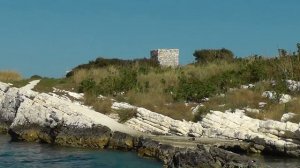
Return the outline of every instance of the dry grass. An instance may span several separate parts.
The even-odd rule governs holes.
[[[137,106],[146,108],[150,110],[170,117],[174,119],[183,120],[181,119],[189,120],[187,121],[193,120],[193,117],[190,106],[186,106],[185,103],[181,102],[173,102],[171,96],[166,94],[161,94],[154,91],[152,92],[143,93],[129,92],[127,95],[127,102],[130,102],[129,103]]]
[[[261,96],[261,92],[253,91],[255,90],[245,89],[236,89],[238,90],[228,92],[224,97],[220,96],[216,96],[210,99],[210,101],[204,103],[204,104],[207,109],[214,110],[218,110],[222,111],[230,109],[241,109],[246,107],[253,108],[258,108],[259,101],[260,102],[264,102],[269,101]]]
[[[259,114],[253,113],[247,113],[248,116],[259,119],[264,120],[270,119],[280,121],[283,114],[290,112],[297,114],[290,122],[300,123],[300,96],[296,97],[291,101],[285,104],[280,104],[276,101],[270,100],[261,96],[262,92],[270,86],[266,83],[260,83],[254,90],[248,89],[240,89],[226,93],[225,97],[217,96],[213,97],[207,102],[203,103],[204,107],[200,108],[199,113],[196,117],[197,120],[202,119],[200,118],[211,110],[224,111],[230,109],[241,109],[246,107],[258,109],[261,109]],[[258,103],[260,102],[265,102],[268,104],[263,108],[259,108]]]
[[[220,61],[218,62],[214,62],[206,64],[194,65],[188,65],[182,68],[184,69],[181,70],[187,74],[193,77],[195,77],[201,80],[203,80],[213,76],[218,75],[224,72],[239,69],[239,68],[240,65],[236,63],[232,63],[224,61]]]
[[[293,113],[298,114],[290,121],[297,123],[299,123],[300,121],[300,98],[299,96],[295,98],[293,98],[295,99],[285,104],[272,104],[266,109],[264,113],[260,114],[263,116],[261,118],[267,119],[271,119],[280,121],[281,118],[284,113],[292,112]]]
[[[0,71],[0,81],[5,82],[9,82],[18,81],[22,79],[22,77],[19,73],[15,71],[6,70],[4,71]]]
[[[98,84],[101,79],[102,79],[109,76],[110,75],[117,75],[119,73],[117,68],[113,66],[109,66],[111,67],[101,68],[84,69],[80,69],[75,71],[73,76],[72,77],[73,82],[77,85],[75,86],[79,86],[80,82],[84,80],[90,78],[94,79]]]
[[[86,94],[84,97],[84,101],[85,105],[92,106],[94,110],[104,114],[108,114],[112,112],[111,108],[112,104],[112,101],[108,98],[104,99],[100,99],[98,98],[93,94]]]
[[[120,118],[119,117],[119,122],[124,123],[128,120],[136,116],[137,111],[135,110],[137,109],[125,109],[121,110],[117,110],[116,112]]]

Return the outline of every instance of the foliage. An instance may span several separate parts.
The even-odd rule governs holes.
[[[96,81],[95,83],[94,79],[90,78],[88,79],[86,79],[81,82],[79,87],[78,90],[78,91],[82,93],[83,92],[89,92],[96,87]]]
[[[70,89],[72,87],[72,83],[69,83],[71,82],[67,80],[69,79],[61,78],[63,79],[49,78],[42,78],[38,84],[34,87],[34,90],[40,92],[51,92],[53,91],[53,87],[55,87],[59,89]]]
[[[223,60],[232,61],[234,59],[234,55],[232,51],[228,50],[228,49],[223,48],[221,49],[208,49],[196,50],[193,55],[195,58],[197,62],[205,63],[210,62],[217,60]]]
[[[80,65],[76,67],[66,75],[66,77],[70,77],[73,76],[75,71],[81,69],[103,68],[105,68],[110,66],[123,67],[127,67],[137,65],[141,66],[140,67],[139,71],[142,72],[146,73],[147,69],[147,67],[158,67],[159,65],[159,64],[156,60],[152,59],[148,59],[144,58],[144,59],[125,60],[113,58],[114,59],[108,59],[100,57],[93,61],[88,62],[90,63]]]

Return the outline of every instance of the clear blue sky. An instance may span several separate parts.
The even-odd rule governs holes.
[[[62,77],[66,71],[79,64],[87,62],[100,56],[110,58],[116,57],[126,59],[149,57],[149,50],[157,48],[180,48],[180,64],[187,64],[194,60],[192,55],[195,49],[212,48],[219,48],[224,47],[232,50],[237,56],[241,57],[256,54],[275,56],[278,48],[284,48],[290,51],[296,50],[296,43],[300,41],[300,23],[299,18],[300,0],[295,0],[0,0],[0,69],[6,69],[17,70],[27,77],[35,74],[53,77]]]

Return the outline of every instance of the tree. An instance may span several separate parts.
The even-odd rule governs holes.
[[[232,51],[231,51],[227,49],[223,48],[221,49],[206,49],[196,50],[193,55],[194,56],[196,61],[198,62],[205,63],[210,62],[216,60],[221,60],[232,61],[234,59],[234,55]]]
[[[298,56],[300,56],[300,43],[297,43],[297,48]]]

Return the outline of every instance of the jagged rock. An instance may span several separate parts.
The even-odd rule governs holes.
[[[116,131],[116,133],[115,131],[110,139],[109,144],[109,148],[123,150],[130,150],[134,148],[134,137],[131,136],[127,134],[120,132]]]
[[[90,128],[80,128],[76,126],[74,126],[62,127],[55,140],[55,144],[61,145],[63,146],[82,147],[99,148],[103,148],[108,145],[110,137],[111,131],[108,127],[99,125],[95,125]]]
[[[22,101],[22,99],[19,94],[19,89],[15,88],[9,88],[5,93],[3,98],[2,99],[0,107],[0,119],[1,121],[9,124],[12,123],[16,115],[18,109]]]
[[[178,149],[170,145],[166,144],[160,144],[157,155],[156,159],[157,158],[163,162],[164,164],[165,165],[166,165],[172,160],[176,150],[178,150]]]
[[[186,150],[177,151],[174,156],[170,163],[169,162],[168,167],[185,167],[190,168],[195,167],[204,168],[209,167],[213,168],[230,167],[248,168],[252,167],[256,167],[260,166],[256,163],[256,161],[231,152],[226,151],[218,148],[199,145],[197,150],[186,149]]]
[[[175,120],[169,117],[156,113],[155,113],[143,108],[137,108],[137,115],[136,113],[137,118],[133,118],[127,121],[125,124],[134,129],[144,132],[161,135],[171,135],[190,136],[188,135],[195,136],[201,136],[202,134],[202,127],[199,123],[195,123],[191,122]]]
[[[218,111],[212,111],[208,114],[202,119],[201,123],[204,128],[204,136],[210,137],[214,137],[234,139],[248,141],[252,142],[258,145],[262,145],[266,148],[262,149],[266,152],[277,152],[283,154],[297,154],[299,150],[300,145],[299,138],[299,124],[290,123],[290,122],[285,123],[277,121],[269,120],[265,121],[251,118],[241,114],[242,113],[235,113],[227,112],[223,113]],[[261,149],[257,149],[258,151]]]
[[[145,157],[153,157],[157,156],[158,151],[159,147],[159,142],[152,140],[148,138],[145,138],[141,137],[140,139],[139,137],[138,147],[137,145],[138,151],[138,155]]]
[[[111,108],[115,110],[132,109],[136,109],[138,107],[136,107],[124,102],[115,102],[113,103]]]
[[[15,126],[10,128],[8,132],[11,135],[12,141],[21,141],[34,142],[38,142],[53,143],[55,138],[54,131],[49,128],[38,126],[40,125],[25,125],[27,126],[21,125],[23,126]]]

